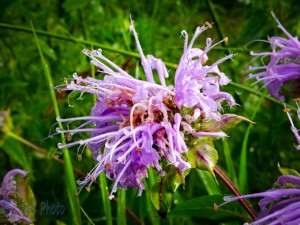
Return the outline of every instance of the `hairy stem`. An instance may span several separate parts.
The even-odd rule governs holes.
[[[215,173],[222,181],[235,196],[241,196],[240,192],[239,191],[233,183],[221,169],[217,166],[215,166],[214,171]],[[255,219],[257,215],[256,214],[256,213],[252,208],[246,201],[245,199],[240,199],[238,200],[244,208],[253,219]]]

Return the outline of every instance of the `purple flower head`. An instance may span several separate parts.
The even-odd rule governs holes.
[[[139,195],[141,195],[144,185],[141,180],[148,176],[147,169],[152,166],[161,176],[165,175],[160,163],[166,163],[177,168],[180,173],[192,167],[187,159],[188,147],[184,138],[211,137],[224,137],[225,133],[217,129],[204,130],[198,125],[203,121],[211,120],[222,121],[219,111],[223,100],[227,100],[233,106],[234,101],[231,95],[219,91],[219,86],[228,84],[229,80],[218,68],[219,64],[234,55],[229,55],[209,66],[205,64],[208,58],[207,53],[213,47],[211,39],[207,39],[207,47],[203,50],[193,47],[194,41],[200,33],[209,28],[210,24],[197,28],[194,36],[188,45],[188,34],[183,30],[185,38],[184,52],[175,75],[175,87],[166,86],[165,78],[169,76],[168,71],[162,60],[151,55],[145,56],[142,49],[133,23],[130,28],[134,36],[141,59],[141,62],[147,81],[137,80],[104,56],[100,50],[94,51],[83,50],[83,52],[92,59],[92,63],[106,76],[101,80],[88,77],[84,79],[74,74],[74,80],[59,89],[76,91],[97,95],[96,103],[90,115],[81,117],[65,119],[57,118],[57,121],[70,123],[77,121],[85,121],[74,130],[57,129],[57,133],[65,133],[70,137],[79,132],[89,132],[92,136],[86,139],[64,144],[58,143],[58,149],[68,148],[76,145],[87,146],[92,152],[97,164],[91,172],[82,180],[78,180],[79,190],[86,184],[91,185],[101,172],[106,172],[106,176],[114,182],[110,197],[113,198],[113,194],[118,188],[139,187]],[[155,83],[153,73],[156,69],[160,84]]]
[[[298,37],[293,37],[281,24],[272,12],[272,15],[278,24],[278,28],[280,28],[286,36],[287,38],[280,37],[274,36],[268,39],[273,51],[269,52],[255,53],[251,52],[251,54],[259,58],[264,59],[264,57],[268,57],[270,61],[262,66],[249,67],[248,71],[252,73],[249,76],[249,78],[255,78],[259,81],[264,81],[265,85],[268,89],[270,94],[274,97],[281,101],[284,101],[284,97],[282,96],[280,92],[283,85],[290,81],[294,81],[300,79],[300,42],[298,41]]]
[[[16,200],[17,190],[17,184],[13,177],[16,175],[25,176],[26,172],[22,170],[18,169],[13,169],[6,174],[2,182],[0,192],[0,206],[2,207],[4,216],[5,216],[10,223],[20,222],[31,223],[33,222],[28,218],[24,216],[22,212],[18,207],[15,198]]]
[[[211,65],[205,65],[208,59],[207,54],[213,47],[224,41],[228,40],[227,38],[217,43],[215,45],[209,37],[206,41],[206,46],[204,50],[197,48],[193,48],[194,41],[202,32],[211,27],[207,22],[207,26],[199,27],[197,28],[193,37],[190,43],[188,43],[188,35],[186,31],[182,31],[182,34],[185,38],[184,51],[175,74],[175,97],[174,95],[175,102],[178,108],[186,107],[191,108],[200,109],[201,114],[216,120],[221,120],[218,111],[221,107],[220,103],[224,100],[227,100],[231,106],[236,103],[230,94],[219,91],[219,85],[227,85],[229,81],[228,77],[222,72],[219,70],[218,65],[228,59],[234,56],[231,54],[224,57]]]
[[[229,202],[246,198],[252,198],[263,197],[258,203],[260,207],[260,211],[256,219],[250,224],[257,225],[271,225],[289,224],[294,225],[300,224],[300,177],[295,176],[291,175],[284,175],[279,177],[277,181],[274,185],[274,188],[264,192],[235,197],[224,197],[225,202]]]

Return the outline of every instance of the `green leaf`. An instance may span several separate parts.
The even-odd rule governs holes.
[[[244,136],[242,146],[240,158],[239,173],[238,181],[239,187],[241,193],[248,193],[248,157],[247,159],[248,143],[251,129],[253,125],[254,124],[249,124]],[[263,102],[264,98],[265,97],[261,96],[254,110],[254,112],[251,118],[251,120],[254,120],[256,116],[257,113],[261,107]]]
[[[209,171],[199,170],[197,168],[197,173],[201,179],[206,190],[209,195],[218,195],[222,193],[220,187],[217,183],[215,179],[215,178],[212,173],[208,172]]]
[[[201,131],[205,131],[210,132],[218,131],[220,130],[225,131],[236,126],[237,125],[241,122],[244,121],[248,122],[253,123],[252,121],[242,116],[237,115],[233,114],[223,114],[220,121],[212,120],[210,120],[206,122],[201,124]]]
[[[119,189],[117,194],[118,194],[117,211],[117,225],[124,225],[128,224],[126,222],[126,190],[122,189]]]
[[[187,175],[189,171],[185,171],[184,174],[180,173],[177,169],[173,167],[169,167],[169,170],[164,169],[167,173],[167,175],[163,177],[162,178],[159,182],[154,184],[151,188],[150,193],[150,197],[153,204],[156,209],[161,217],[165,218],[170,209],[175,191],[176,191],[180,184],[185,184],[184,181],[185,176]]]
[[[100,182],[101,186],[101,193],[103,206],[104,212],[106,219],[106,225],[112,225],[112,217],[111,206],[110,201],[108,195],[109,197],[107,182],[105,173],[101,173],[99,177]]]
[[[168,215],[168,217],[196,217],[208,219],[220,222],[229,221],[239,221],[244,222],[250,220],[246,215],[242,214],[242,209],[238,202],[233,202],[226,204],[221,207],[216,206],[224,202],[223,196],[219,195],[211,195],[209,196],[203,196],[189,200],[179,205],[172,210]]]
[[[282,167],[281,168],[279,162],[278,164],[278,168],[281,174],[284,175],[292,175],[300,177],[300,175],[296,170],[288,168]]]
[[[16,190],[11,193],[9,198],[14,202],[16,203],[17,208],[21,211],[23,215],[33,221],[35,221],[36,207],[36,200],[33,192],[28,183],[29,183],[29,178],[27,177],[23,177],[19,175],[14,176],[14,180],[16,183]],[[0,224],[11,224],[4,215],[3,213],[3,209],[1,209],[0,212]],[[22,223],[20,224],[24,224],[26,223]]]
[[[25,178],[18,176],[16,179],[17,184],[17,188],[16,193],[18,193],[16,196],[16,200],[18,208],[22,211],[23,215],[29,218],[33,221],[35,220],[36,206],[36,200],[33,192],[30,186],[29,185],[29,178]]]
[[[238,182],[237,178],[233,161],[235,161],[232,159],[232,155],[227,138],[223,138],[222,141],[223,148],[225,160],[226,160],[226,163],[228,174],[233,183],[236,185],[238,184]]]
[[[23,87],[28,86],[29,83],[24,81],[18,80],[10,77],[8,78],[0,78],[1,87]]]
[[[153,206],[151,199],[151,195],[152,195],[151,191],[147,191],[145,197],[144,202],[140,202],[144,209],[145,207],[146,209],[146,213],[148,216],[149,220],[149,224],[161,225],[160,224],[160,219],[157,215],[156,209]],[[151,187],[156,183],[158,175],[154,172],[154,169],[150,167],[148,170],[148,178],[146,182],[145,181],[146,190],[151,190],[150,186]],[[140,216],[141,218],[143,217],[141,216]],[[143,209],[142,212],[144,211]]]
[[[7,138],[1,147],[12,160],[16,162],[23,168],[26,170],[30,170],[32,167],[31,168],[31,163],[28,159],[28,153],[25,151],[20,143],[11,138]]]

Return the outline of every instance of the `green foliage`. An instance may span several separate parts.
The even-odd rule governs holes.
[[[300,175],[298,171],[290,168],[279,167],[281,166],[278,164],[278,168],[281,174],[284,175],[290,175],[299,176],[300,178]]]
[[[105,174],[103,173],[101,173],[99,178],[101,186],[101,193],[102,197],[103,209],[105,214],[106,220],[106,224],[108,225],[112,225],[112,217],[111,206],[110,201],[108,197],[109,195],[107,183]],[[122,205],[122,202],[121,203]]]
[[[16,192],[19,194],[16,197],[16,203],[19,209],[21,209],[23,213],[23,215],[34,221],[35,217],[36,200],[33,192],[30,186],[29,185],[29,179],[28,177],[24,178],[22,177],[18,177],[16,180],[17,184],[17,188]]]
[[[158,213],[161,217],[165,218],[171,207],[173,199],[173,196],[177,189],[178,189],[179,185],[185,185],[185,177],[188,173],[188,171],[183,174],[180,173],[177,169],[173,167],[168,167],[170,168],[165,168],[165,170],[167,174],[151,187],[151,191],[150,194],[151,200]]]
[[[173,217],[195,217],[202,218],[210,220],[219,221],[241,221],[250,220],[242,213],[242,209],[240,205],[235,202],[219,207],[217,205],[223,203],[223,196],[219,195],[210,195],[208,196],[203,196],[191,199],[180,205],[175,208],[167,215]]]

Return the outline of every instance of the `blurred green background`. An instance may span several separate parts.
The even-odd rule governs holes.
[[[296,0],[276,0],[268,1],[250,0],[214,1],[210,0],[188,1],[135,1],[67,0],[63,1],[53,0],[46,1],[0,0],[0,111],[9,111],[11,126],[2,130],[0,142],[0,178],[10,169],[19,167],[30,172],[30,182],[37,199],[37,210],[36,214],[37,224],[70,224],[70,219],[63,166],[52,159],[57,153],[56,145],[60,140],[59,135],[49,136],[55,132],[56,122],[48,84],[45,78],[41,60],[31,27],[31,21],[35,29],[55,86],[63,84],[63,78],[71,78],[74,71],[83,76],[91,74],[92,68],[87,57],[82,52],[83,48],[93,49],[102,44],[104,54],[114,62],[130,72],[134,76],[143,79],[138,58],[129,55],[138,53],[132,35],[129,31],[130,15],[133,19],[145,54],[151,54],[166,62],[177,64],[182,53],[184,39],[180,35],[182,30],[187,30],[191,38],[196,27],[203,25],[206,21],[214,23],[213,28],[205,32],[196,42],[195,46],[205,47],[205,37],[210,37],[216,42],[225,37],[230,39],[226,45],[220,45],[209,53],[209,64],[232,52],[237,55],[231,60],[224,63],[219,67],[240,87],[230,85],[224,89],[233,95],[239,105],[232,108],[231,112],[252,118],[256,108],[260,101],[260,96],[255,94],[264,91],[261,84],[250,86],[255,81],[247,80],[243,72],[252,58],[248,52],[270,50],[267,43],[251,42],[255,40],[264,40],[273,35],[282,35],[270,13],[273,10],[283,25],[293,36],[300,35],[300,3]],[[248,187],[244,190],[250,193],[266,190],[270,187],[280,173],[277,169],[278,162],[284,167],[300,170],[300,153],[294,149],[295,140],[282,105],[264,98],[254,119],[255,123],[252,127],[245,146],[247,157]],[[62,118],[89,114],[93,103],[92,96],[84,95],[83,100],[77,101],[75,96],[70,97],[62,94],[56,94]],[[149,205],[146,190],[141,198],[136,197],[137,190],[128,190],[126,205],[146,224],[176,224],[176,221],[158,219],[158,214],[153,214],[156,220],[150,219],[149,210],[141,206]],[[106,224],[99,189],[93,188],[90,193],[83,191],[80,195],[80,204],[95,224]],[[244,122],[228,134],[227,142],[232,158],[236,176],[239,176],[240,155],[244,138],[249,124]],[[207,193],[199,174],[193,171],[188,177],[185,191],[181,188],[176,198],[179,203]],[[76,148],[69,151],[74,166],[84,173],[89,172],[95,164],[88,151],[84,152],[82,161],[77,161]],[[39,214],[41,202],[62,203],[66,208],[64,215],[55,216]],[[223,150],[227,143],[220,141],[216,144],[220,157],[218,165],[231,175],[227,166]],[[48,155],[38,152],[23,141],[28,141],[47,151]],[[200,224],[198,218],[177,221],[180,224]],[[173,83],[174,68],[170,68],[169,84]],[[116,218],[116,203],[112,202],[113,218]],[[127,215],[128,224],[136,223]],[[229,193],[226,188],[220,185],[224,193]],[[24,139],[20,142],[12,133]],[[242,87],[251,87],[251,92]],[[206,224],[215,224],[209,220]],[[83,225],[88,221],[83,218]],[[203,219],[201,225],[206,223]],[[300,125],[298,120],[295,125]]]

